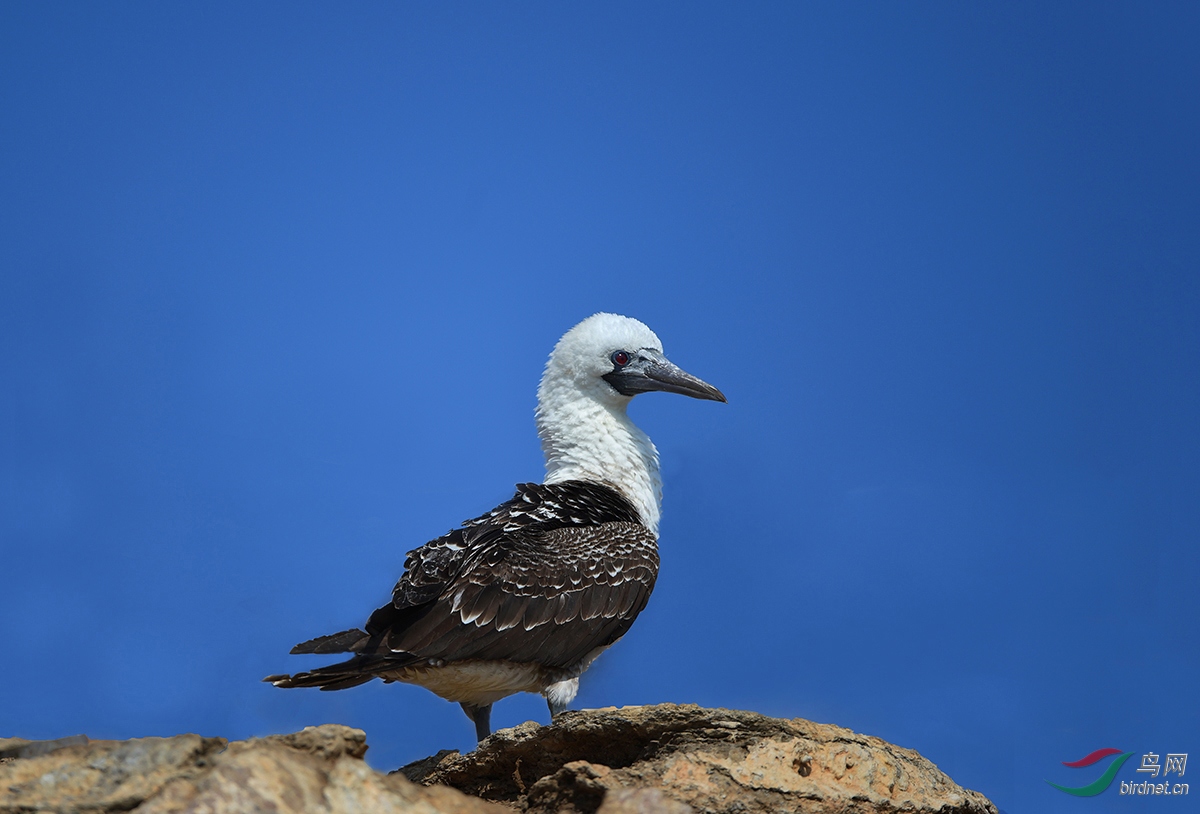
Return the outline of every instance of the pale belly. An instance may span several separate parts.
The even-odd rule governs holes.
[[[415,665],[379,675],[386,681],[396,681],[419,685],[450,701],[480,706],[492,703],[517,692],[539,693],[556,678],[538,664],[474,660],[450,663],[441,666]]]

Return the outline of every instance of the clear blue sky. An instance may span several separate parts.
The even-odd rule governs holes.
[[[1200,572],[1200,13],[1194,3],[946,4],[320,4],[4,3],[0,23],[0,736],[122,738],[193,731],[237,739],[336,721],[367,730],[372,764],[385,769],[474,738],[458,708],[414,687],[372,685],[336,694],[272,689],[260,677],[324,662],[287,655],[294,642],[359,624],[387,597],[407,551],[509,496],[514,483],[542,476],[531,412],[541,365],[558,335],[597,309],[632,314],[658,331],[672,360],[725,390],[728,406],[651,393],[631,408],[661,449],[666,487],[660,583],[634,630],[585,677],[577,707],[687,701],[836,723],[914,748],[1009,812],[1130,810],[1114,789],[1089,801],[1066,796],[1043,782],[1083,785],[1099,772],[1060,766],[1098,748],[1199,754]],[[498,703],[497,726],[548,717],[540,697]]]

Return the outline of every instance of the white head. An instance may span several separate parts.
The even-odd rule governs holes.
[[[719,390],[686,373],[665,359],[659,338],[638,319],[600,312],[579,323],[560,339],[550,356],[538,392],[537,425],[546,459],[547,483],[578,479],[602,481],[618,487],[637,506],[646,526],[656,532],[660,513],[661,491],[657,453],[649,438],[630,421],[625,410],[635,394],[657,390],[679,393],[697,398],[726,401]]]

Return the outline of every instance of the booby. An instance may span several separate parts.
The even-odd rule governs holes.
[[[654,390],[725,402],[722,392],[667,361],[657,335],[637,319],[599,312],[570,329],[553,348],[540,383],[535,418],[546,464],[544,483],[519,483],[513,499],[410,552],[390,603],[373,612],[364,626],[306,641],[293,647],[292,654],[354,653],[347,661],[292,675],[272,675],[263,680],[281,688],[307,687],[339,691],[374,679],[419,685],[460,706],[473,721],[480,742],[489,735],[492,703],[517,692],[539,693],[546,698],[552,717],[565,710],[578,691],[579,677],[602,652],[622,637],[648,602],[659,568],[657,541],[661,507],[661,482],[656,447],[626,414],[633,396]]]

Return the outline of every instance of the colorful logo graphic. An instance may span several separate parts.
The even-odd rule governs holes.
[[[1047,780],[1048,784],[1059,790],[1072,795],[1082,797],[1095,796],[1106,790],[1112,783],[1118,771],[1133,753],[1113,748],[1098,749],[1079,760],[1062,764],[1070,768],[1081,768],[1091,766],[1113,755],[1120,755],[1108,767],[1101,776],[1091,783],[1080,787],[1069,787],[1056,784]]]
[[[1176,774],[1178,779],[1185,776],[1188,753],[1166,753],[1165,758],[1159,754],[1151,751],[1143,754],[1141,764],[1135,773],[1149,775],[1149,779],[1141,781],[1121,781],[1120,795],[1150,795],[1183,796],[1189,794],[1189,783],[1174,782],[1167,779],[1169,775]],[[1048,784],[1065,793],[1080,797],[1088,797],[1098,795],[1109,788],[1122,766],[1134,753],[1112,748],[1098,749],[1077,761],[1063,762],[1064,766],[1071,768],[1083,768],[1091,766],[1113,756],[1117,756],[1096,780],[1084,786],[1076,787],[1063,786],[1047,780]]]

